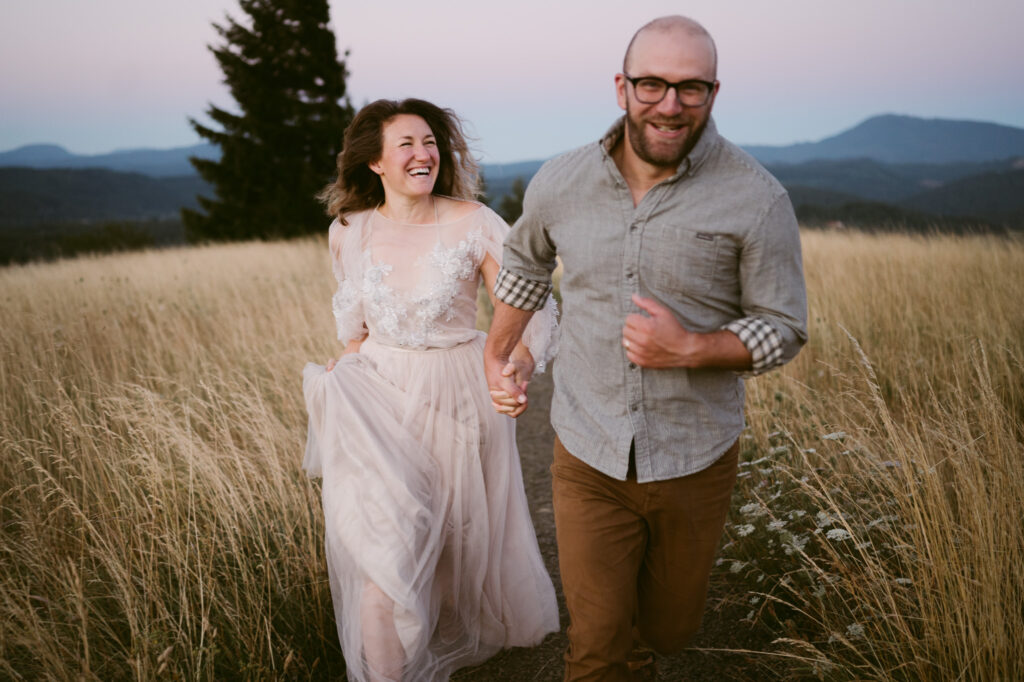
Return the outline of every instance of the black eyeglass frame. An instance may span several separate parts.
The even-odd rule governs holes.
[[[633,85],[634,93],[638,101],[644,104],[657,104],[661,102],[667,94],[670,89],[674,91],[678,102],[682,106],[688,108],[699,108],[707,105],[718,81],[707,81],[699,79],[687,79],[673,83],[656,76],[633,77],[623,72],[624,78]],[[687,104],[683,102],[680,96],[679,87],[689,83],[698,83],[707,87],[707,94],[704,100],[701,104]],[[664,84],[665,88],[664,92],[658,100],[652,102],[641,100],[637,91],[637,82],[645,80],[652,80]]]

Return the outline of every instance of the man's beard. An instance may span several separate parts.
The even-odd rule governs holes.
[[[678,148],[659,153],[648,144],[648,140],[644,133],[646,122],[633,120],[627,103],[626,122],[630,144],[635,154],[642,160],[654,166],[675,169],[692,150],[705,130],[709,117],[705,117],[701,120],[694,118],[684,121],[685,125],[692,126],[697,123],[697,127],[690,129]]]

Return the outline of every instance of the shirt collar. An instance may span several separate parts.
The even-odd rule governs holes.
[[[697,143],[687,156],[680,163],[676,172],[669,180],[673,181],[687,174],[691,174],[697,170],[710,155],[720,139],[713,117],[711,117]],[[624,137],[625,127],[625,114],[615,121],[602,138],[600,143],[600,147],[603,157],[610,161],[610,150]]]

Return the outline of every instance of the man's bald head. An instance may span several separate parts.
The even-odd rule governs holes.
[[[717,50],[713,39],[706,29],[699,23],[692,19],[679,15],[672,15],[654,19],[637,30],[630,42],[625,54],[623,65],[623,73],[630,73],[631,59],[635,44],[645,36],[654,33],[677,35],[685,39],[703,39],[707,42],[711,58],[712,68],[712,78],[717,78]]]

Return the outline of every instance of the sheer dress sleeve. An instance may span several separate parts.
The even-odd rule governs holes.
[[[536,310],[524,332],[523,341],[533,357],[535,364],[535,371],[541,373],[558,351],[558,312],[556,300],[549,293],[542,308]],[[501,217],[488,208],[483,208],[486,215],[484,222],[482,243],[486,254],[490,255],[500,266],[502,262],[503,246],[504,239],[508,235],[510,228]]]
[[[336,323],[338,341],[344,346],[353,340],[362,338],[367,332],[359,283],[361,275],[360,271],[358,230],[355,225],[344,226],[336,219],[331,225],[329,231],[329,247],[332,259],[332,269],[338,285],[332,300],[332,308]]]

